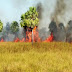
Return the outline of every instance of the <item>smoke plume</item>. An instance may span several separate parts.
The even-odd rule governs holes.
[[[68,23],[68,25],[66,31],[66,41],[68,42],[72,42],[72,21],[71,19]]]
[[[43,10],[42,3],[38,3],[37,6],[38,18],[41,19],[42,19],[42,14]]]
[[[54,12],[52,15],[52,19],[54,19],[54,20],[58,25],[61,21],[59,20],[62,18],[66,11],[66,4],[64,0],[57,0]]]

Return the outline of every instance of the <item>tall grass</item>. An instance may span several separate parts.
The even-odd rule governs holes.
[[[55,42],[49,43],[34,43],[33,45],[30,43],[20,43],[8,42],[6,43],[5,41],[4,43],[0,43],[0,72],[72,72],[72,45],[68,43]]]

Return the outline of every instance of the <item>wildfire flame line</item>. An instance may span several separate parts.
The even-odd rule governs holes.
[[[39,34],[37,30],[36,31],[37,27],[36,26],[33,30],[33,35],[34,39],[33,37],[33,42],[51,42],[53,41],[53,34],[51,32],[51,34],[46,40],[42,41],[40,37],[39,38]],[[21,40],[18,38],[15,39],[14,42],[32,42],[32,32],[28,32],[30,31],[26,32],[26,38],[24,38]],[[4,42],[3,37],[0,42]]]

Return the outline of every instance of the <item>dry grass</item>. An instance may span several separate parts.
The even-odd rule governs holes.
[[[49,43],[34,43],[33,45],[30,43],[21,43],[7,42],[8,43],[4,42],[6,43],[0,43],[0,72],[72,72],[72,45],[68,43],[55,42]]]

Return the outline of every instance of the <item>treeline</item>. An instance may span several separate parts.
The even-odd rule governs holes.
[[[27,32],[28,27],[29,28],[32,30],[36,25],[37,27],[39,23],[38,14],[38,13],[35,7],[30,7],[28,11],[25,13],[21,15],[20,26],[23,27]],[[0,21],[0,32],[3,32],[0,34],[0,38],[6,39],[4,38],[8,37],[8,34],[14,34],[15,35],[14,40],[17,36],[18,38],[19,26],[19,25],[17,21],[13,21],[11,24],[8,22],[6,23],[6,27],[3,27],[3,24],[1,20]]]

